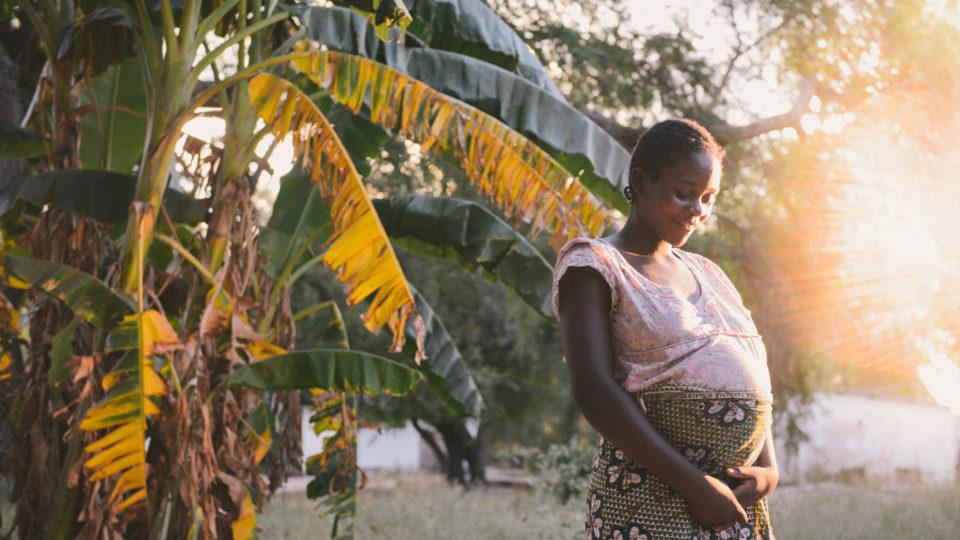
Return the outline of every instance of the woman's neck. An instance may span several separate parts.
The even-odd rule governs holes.
[[[674,247],[669,243],[659,238],[652,230],[645,226],[638,215],[636,207],[632,206],[627,220],[623,228],[610,238],[616,247],[622,251],[635,255],[649,257],[656,262],[663,262],[669,260],[672,256]]]

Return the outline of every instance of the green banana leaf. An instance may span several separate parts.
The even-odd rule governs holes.
[[[422,372],[431,391],[457,415],[467,415],[478,418],[484,406],[482,397],[469,369],[454,341],[430,305],[414,287],[409,285],[414,294],[417,311],[423,320],[425,329],[424,349],[428,358],[417,368]],[[411,321],[405,330],[407,340],[402,353],[412,361],[416,351],[415,341],[416,331]]]
[[[358,172],[362,176],[369,176],[372,170],[368,158],[378,158],[390,136],[385,129],[371,122],[365,117],[361,115],[355,115],[347,108],[334,101],[327,95],[323,95],[315,101],[318,107],[332,124],[338,136],[346,149]]]
[[[510,26],[479,0],[407,0],[414,20],[407,30],[431,49],[460,53],[496,65],[521,76],[558,99],[565,102],[563,95],[550,78],[542,64]],[[347,10],[323,7],[293,8],[300,18],[308,37],[323,42],[332,48],[384,61],[381,55],[391,53],[392,49],[377,38],[373,29],[363,17],[359,17]]]
[[[109,329],[115,326],[124,315],[134,310],[134,303],[131,299],[113,290],[93,276],[68,265],[8,253],[1,255],[4,270],[35,288],[41,290],[62,301],[77,315],[100,328]]]
[[[617,141],[584,114],[526,79],[485,61],[453,52],[433,49],[407,48],[402,45],[377,42],[364,18],[346,10],[315,7],[303,12],[303,25],[309,37],[322,43],[330,49],[377,59],[443,93],[461,100],[495,117],[540,145],[572,174],[577,174],[585,186],[610,205],[626,213],[628,205],[620,190],[627,184],[630,155]]]
[[[283,390],[316,388],[354,393],[399,395],[405,395],[414,389],[421,378],[417,371],[398,362],[370,353],[338,349],[311,349],[291,352],[246,365],[230,374],[227,385],[241,385],[264,390]]]
[[[552,80],[537,57],[510,26],[483,2],[479,0],[407,0],[413,21],[407,31],[418,36],[432,49],[443,50],[467,55],[498,66],[515,73],[565,103],[563,94]]]
[[[0,120],[0,157],[15,159],[25,159],[42,155],[44,154],[44,149],[43,140],[40,134],[30,130],[22,128],[17,125],[8,123]]]
[[[107,67],[120,62],[135,53],[137,24],[125,11],[117,7],[101,6],[90,10],[83,17],[69,23],[66,28],[61,39],[57,56],[58,61],[69,59],[78,63],[82,61],[89,74],[95,76],[103,72]]]
[[[374,205],[387,232],[397,245],[413,253],[452,260],[471,272],[479,267],[487,278],[503,284],[549,321],[554,321],[550,299],[552,275],[552,266],[532,244],[508,224],[478,203],[461,199],[424,196],[403,196],[392,198],[374,200]]]
[[[127,220],[129,207],[133,199],[137,180],[133,175],[87,169],[47,172],[37,176],[0,179],[0,215],[4,214],[20,199],[39,205],[49,204],[104,223],[115,223]],[[164,204],[172,220],[183,223],[197,223],[205,217],[206,209],[202,202],[186,195],[168,188],[165,193]]]
[[[77,326],[77,321],[74,319],[69,325],[53,337],[50,352],[50,366],[48,370],[48,381],[51,389],[59,389],[68,379],[70,371],[70,366],[69,362],[72,357],[72,342]]]
[[[123,173],[131,173],[134,166],[140,162],[146,134],[146,99],[139,64],[137,58],[131,58],[108,68],[103,72],[89,81],[98,107],[84,114],[81,119],[82,134],[80,152],[81,162],[84,168],[104,170]],[[86,92],[84,106],[94,106]]]
[[[271,277],[278,277],[291,258],[297,255],[298,248],[313,235],[313,244],[322,243],[329,236],[329,209],[323,202],[316,188],[308,177],[298,172],[285,175],[280,181],[280,188],[267,225],[261,232],[260,243],[260,251],[268,260],[266,268]],[[297,267],[310,259],[311,249],[301,253],[294,263]]]

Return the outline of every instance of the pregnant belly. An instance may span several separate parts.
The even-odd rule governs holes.
[[[636,464],[601,435],[593,463],[587,500],[586,529],[589,538],[648,538],[686,540],[692,538],[742,538],[741,533],[755,532],[748,537],[769,538],[769,519],[765,499],[746,509],[750,528],[731,528],[715,536],[698,524],[690,513],[686,502],[660,478]],[[643,404],[647,416],[658,432],[684,456],[706,473],[730,483],[723,471],[727,467],[748,465],[754,463],[760,452],[771,418],[771,404],[763,399],[753,399],[740,393],[733,395],[718,392],[704,393],[690,387],[661,383],[645,388]],[[655,397],[652,390],[669,393],[672,399],[665,399],[663,393]]]
[[[710,475],[726,480],[726,476],[723,471],[728,467],[752,465],[761,451],[766,433],[771,421],[771,406],[769,402],[743,396],[727,397],[722,394],[703,394],[699,398],[697,392],[684,391],[681,399],[653,399],[654,393],[646,393],[642,405],[646,410],[646,415],[658,432],[683,455],[699,468]],[[658,385],[658,391],[672,389],[667,385]]]

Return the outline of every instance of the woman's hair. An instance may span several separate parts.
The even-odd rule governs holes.
[[[699,152],[704,152],[722,163],[725,152],[706,128],[695,121],[686,119],[667,119],[656,124],[643,133],[636,145],[631,156],[630,169],[631,173],[636,168],[640,168],[652,177],[657,178],[662,170],[680,159]]]

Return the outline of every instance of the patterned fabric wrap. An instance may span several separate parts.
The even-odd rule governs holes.
[[[636,465],[601,435],[594,461],[587,499],[586,540],[603,539],[629,540],[774,539],[765,498],[746,509],[749,525],[738,525],[719,532],[700,526],[689,512],[686,502],[663,481],[648,471]],[[661,435],[701,470],[734,486],[725,472],[725,468],[752,465],[759,456],[771,418],[772,405],[768,400],[742,392],[728,392],[668,383],[652,386],[634,395],[650,421]]]

